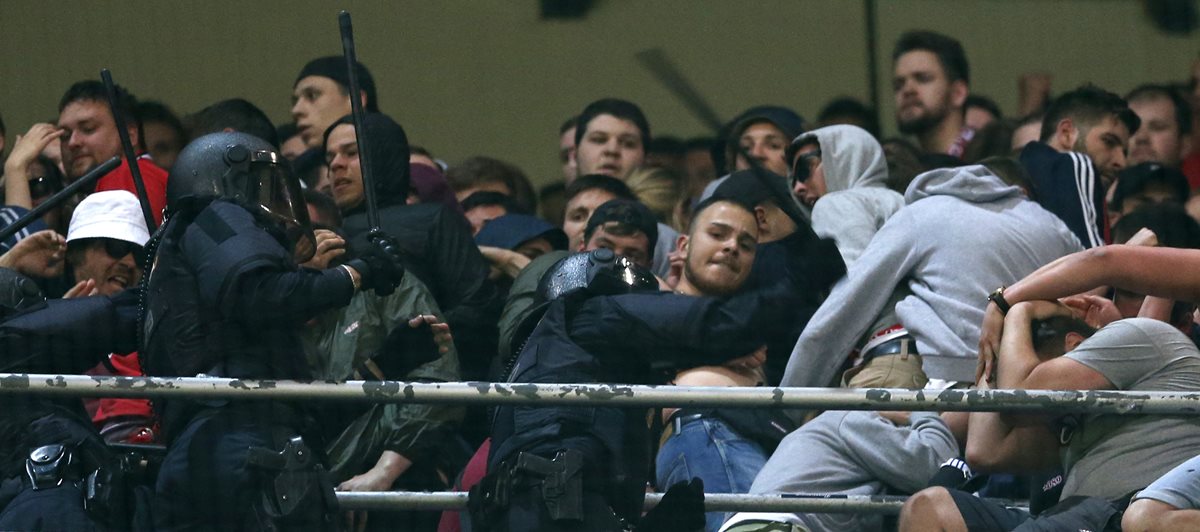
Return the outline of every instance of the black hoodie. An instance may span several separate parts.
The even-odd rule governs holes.
[[[416,275],[431,291],[451,328],[459,354],[463,379],[483,379],[492,355],[496,352],[497,325],[503,300],[487,277],[490,268],[474,243],[465,217],[439,203],[406,205],[409,176],[409,147],[404,129],[385,114],[367,112],[364,123],[366,128],[381,228],[395,239],[402,252],[403,264],[408,273]],[[343,227],[352,255],[367,245],[368,226],[365,202],[344,211]],[[349,115],[332,124],[325,134],[326,141],[331,130],[341,124],[354,123]]]

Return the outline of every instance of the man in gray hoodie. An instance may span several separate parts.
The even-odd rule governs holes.
[[[782,382],[784,386],[829,386],[856,347],[873,338],[870,347],[859,354],[860,368],[904,360],[917,367],[901,372],[900,382],[890,380],[891,371],[866,382],[851,382],[857,386],[921,387],[926,377],[954,381],[974,381],[979,328],[989,292],[998,286],[1010,284],[1059,257],[1082,249],[1078,240],[1057,217],[1025,197],[1026,183],[1006,182],[983,165],[929,171],[917,177],[904,195],[907,205],[888,220],[809,323],[794,347]]]
[[[886,187],[888,172],[883,150],[878,141],[865,130],[853,125],[833,125],[796,136],[786,154],[791,170],[793,193],[804,205],[811,208],[813,229],[819,236],[834,239],[847,268],[851,267],[886,220],[904,205],[904,197]]]

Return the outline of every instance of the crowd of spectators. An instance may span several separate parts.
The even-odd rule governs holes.
[[[955,38],[930,31],[909,31],[896,42],[892,56],[895,125],[903,137],[881,138],[876,111],[852,97],[832,100],[808,120],[796,110],[773,105],[751,105],[712,138],[652,137],[650,117],[630,98],[581,99],[579,113],[545,135],[548,155],[556,137],[562,171],[537,187],[517,165],[482,154],[447,164],[378,108],[388,92],[359,64],[360,94],[352,94],[342,57],[322,57],[303,65],[290,91],[292,123],[276,125],[245,99],[224,100],[180,117],[165,102],[139,101],[123,87],[111,108],[102,83],[86,79],[66,88],[53,122],[0,130],[4,191],[0,223],[9,224],[99,164],[123,153],[114,114],[124,117],[156,225],[161,225],[171,168],[189,140],[222,130],[248,133],[274,145],[303,183],[316,249],[300,267],[322,270],[352,259],[370,238],[357,127],[350,115],[352,98],[362,100],[380,225],[397,242],[406,276],[391,296],[357,293],[349,304],[299,325],[308,375],[324,380],[522,381],[514,367],[546,307],[543,278],[571,254],[605,249],[654,274],[662,291],[714,304],[686,318],[711,330],[657,324],[657,314],[614,310],[598,319],[612,335],[569,335],[586,350],[644,359],[594,371],[595,380],[697,386],[759,386],[1200,391],[1200,276],[1200,86],[1200,60],[1186,81],[1151,80],[1122,96],[1092,84],[1052,91],[1048,74],[1021,78],[1020,116],[1005,115],[991,97],[972,92],[968,56]],[[663,492],[699,478],[708,492],[843,495],[912,494],[898,519],[866,515],[709,512],[702,521],[665,520],[711,530],[1011,530],[1037,523],[1050,529],[1184,530],[1200,527],[1200,418],[1192,416],[1011,415],[1006,413],[790,412],[682,408],[611,419],[538,412],[547,439],[532,447],[551,460],[556,436],[568,440],[572,423],[625,433],[615,441],[651,443],[653,459],[617,464],[624,482]],[[325,467],[338,491],[468,490],[508,461],[491,444],[498,431],[507,450],[520,435],[496,426],[523,413],[427,403],[329,407],[318,416]],[[154,262],[146,251],[150,237],[127,160],[84,194],[68,200],[0,244],[0,309],[18,313],[30,300],[111,296],[137,286]],[[172,444],[146,400],[103,399],[76,405],[109,444]],[[377,530],[485,530],[468,512],[374,511],[344,516],[351,527]],[[50,358],[24,371],[141,376],[136,348],[94,362]],[[584,461],[584,486],[616,483],[613,470]],[[787,301],[786,308],[753,309],[753,319],[728,315],[751,302]],[[16,434],[0,435],[0,456],[27,453]],[[439,332],[435,349],[419,334],[426,322]],[[1003,507],[988,498],[1028,500],[1028,508]],[[773,299],[783,278],[789,279],[787,299]],[[630,419],[650,437],[631,437]],[[610,522],[585,512],[583,524]]]

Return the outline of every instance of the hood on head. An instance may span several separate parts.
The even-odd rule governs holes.
[[[405,204],[408,193],[406,184],[409,180],[410,170],[409,161],[410,153],[406,134],[401,126],[385,114],[379,113],[365,113],[364,120],[367,141],[370,145],[372,173],[377,206],[382,207]],[[341,124],[354,124],[352,115],[346,115],[335,122],[325,131],[323,145],[327,143],[330,132]],[[366,212],[365,200],[357,206],[344,212],[343,216]]]
[[[747,127],[760,122],[769,122],[781,130],[785,138],[792,138],[803,133],[806,129],[804,119],[794,111],[785,107],[770,105],[764,105],[751,108],[743,112],[726,125],[727,131],[721,138],[724,144],[725,163],[732,172],[741,136]]]
[[[802,145],[815,138],[820,146],[822,163],[824,170],[827,192],[831,193],[861,187],[885,187],[888,176],[887,164],[882,147],[879,142],[864,129],[851,125],[833,125],[814,130],[796,137],[789,148],[787,158],[790,167],[796,150]]]
[[[913,180],[905,194],[906,203],[911,204],[921,199],[939,195],[952,196],[973,203],[986,203],[1012,197],[1019,197],[1022,193],[1021,188],[1006,183],[984,165],[972,165],[952,168],[941,168],[929,171],[919,175]]]

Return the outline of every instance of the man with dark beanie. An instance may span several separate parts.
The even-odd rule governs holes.
[[[308,148],[320,148],[324,131],[337,119],[351,113],[351,102],[349,98],[349,82],[345,59],[341,56],[327,56],[312,60],[303,67],[294,83],[292,97],[293,105],[291,111],[299,134]],[[369,70],[360,63],[356,62],[356,71],[364,109],[368,112],[378,112],[377,94],[374,80]]]
[[[496,326],[504,300],[487,279],[489,267],[472,238],[468,223],[462,215],[440,203],[405,204],[411,188],[406,187],[410,173],[408,141],[402,127],[384,114],[365,113],[366,142],[370,145],[374,185],[382,229],[397,240],[405,270],[421,279],[429,288],[454,332],[464,379],[481,380],[496,349]],[[366,219],[365,197],[355,129],[351,116],[343,116],[324,132],[325,159],[328,163],[334,200],[344,217],[343,231],[349,244],[351,256],[359,248],[367,245],[367,234],[370,229]]]

